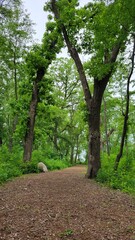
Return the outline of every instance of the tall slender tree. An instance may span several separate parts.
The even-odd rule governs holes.
[[[34,130],[36,114],[37,107],[39,99],[39,86],[44,76],[47,71],[48,68],[51,63],[55,58],[57,53],[60,51],[61,47],[61,38],[59,34],[58,33],[58,29],[55,23],[53,22],[48,22],[46,26],[46,31],[43,38],[43,42],[40,46],[36,45],[30,52],[27,57],[27,64],[29,75],[28,77],[32,80],[33,84],[32,95],[30,103],[28,116],[26,126],[26,130],[24,144],[24,152],[23,159],[25,162],[31,160],[32,149],[34,137]]]
[[[117,170],[119,163],[123,153],[124,144],[126,139],[126,137],[128,126],[129,111],[130,99],[130,88],[131,78],[134,70],[135,58],[135,34],[133,37],[133,48],[131,58],[131,67],[127,80],[126,98],[126,106],[125,113],[123,113],[124,117],[123,131],[122,132],[121,140],[119,153],[117,155],[115,163],[114,169]]]

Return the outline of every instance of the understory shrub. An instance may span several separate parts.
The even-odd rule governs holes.
[[[2,183],[13,178],[14,177],[20,176],[23,174],[36,173],[40,172],[37,167],[38,162],[42,162],[47,166],[48,170],[57,170],[69,167],[70,166],[69,163],[63,160],[55,159],[49,159],[45,156],[44,152],[38,150],[34,150],[32,156],[32,160],[29,162],[24,163],[22,160],[23,152],[23,150],[18,147],[19,148],[16,147],[11,153],[6,146],[2,146],[0,149],[0,183]]]
[[[111,155],[108,157],[105,153],[102,157],[101,164],[101,168],[98,173],[97,177],[97,181],[108,185],[109,186],[114,189],[119,189],[125,192],[127,192],[135,194],[135,177],[134,179],[135,173],[135,167],[131,158],[129,159],[131,160],[126,159],[126,157],[123,157],[121,160],[118,168],[116,172],[114,169],[114,165],[116,156],[115,155]]]
[[[45,154],[43,154],[45,153],[37,150],[35,150],[34,152],[33,150],[32,159],[33,164],[37,165],[39,163],[37,162],[42,162],[47,166],[48,170],[58,170],[69,167],[70,165],[67,161],[63,160],[56,159],[52,159],[46,158]]]
[[[13,178],[14,177],[20,176],[22,174],[18,167],[14,165],[13,165],[9,162],[10,163],[5,162],[7,163],[0,163],[0,183],[1,183]]]

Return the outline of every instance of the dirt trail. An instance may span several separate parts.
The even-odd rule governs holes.
[[[135,240],[135,202],[133,198],[119,191],[114,191],[101,186],[92,180],[89,180],[84,177],[86,171],[85,167],[73,167],[64,170],[24,176],[16,179],[0,187],[0,239],[5,240],[43,240],[62,240],[60,239],[72,240]]]

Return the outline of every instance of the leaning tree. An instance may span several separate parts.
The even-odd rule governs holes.
[[[117,60],[120,52],[125,50],[125,48],[131,29],[132,21],[130,16],[134,5],[132,0],[130,7],[127,0],[123,1],[119,0],[115,1],[98,1],[94,3],[90,3],[80,9],[79,6],[78,0],[51,0],[46,5],[45,10],[50,11],[53,15],[58,27],[59,31],[65,42],[69,52],[75,63],[78,71],[84,94],[88,113],[89,136],[88,157],[88,163],[87,178],[95,178],[100,167],[100,114],[103,95],[109,81],[117,66]],[[88,54],[89,60],[85,69],[80,53]],[[91,87],[87,78],[87,73],[93,80],[93,85]]]

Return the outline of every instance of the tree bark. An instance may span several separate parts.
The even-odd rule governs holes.
[[[17,75],[17,69],[16,56],[16,52],[14,52],[14,57],[13,61],[14,65],[14,84],[15,94],[15,98],[17,102],[18,99],[18,88]]]
[[[0,137],[0,146],[2,146],[2,137]]]
[[[73,164],[74,162],[74,147],[75,146],[71,145],[71,149],[70,158],[70,163]]]
[[[58,144],[58,119],[55,119],[54,122],[55,126],[54,127],[54,134],[53,139],[54,147],[58,154],[59,149],[60,151]]]
[[[16,51],[14,51],[13,54],[13,67],[14,65],[12,72],[13,72],[14,86],[14,90],[15,100],[17,104],[18,98],[18,89],[17,74],[17,66],[16,59],[17,59],[16,55]],[[16,115],[14,115],[13,120],[12,126],[11,135],[9,138],[9,150],[11,153],[13,146],[13,136],[16,130],[16,128],[18,121],[18,116]]]
[[[112,135],[115,130],[113,127],[112,129],[110,129],[107,133],[107,137],[109,145],[110,145],[110,136]],[[104,145],[105,145],[107,140],[106,139],[103,141],[101,141],[101,149],[105,148],[104,147]],[[109,153],[110,151],[110,146],[109,148]]]
[[[110,155],[110,149],[109,138],[108,131],[107,120],[107,116],[106,101],[104,97],[103,96],[104,110],[104,125],[105,129],[106,143],[106,151],[108,155],[109,157]]]
[[[34,135],[34,129],[36,113],[36,110],[38,102],[38,95],[39,91],[38,84],[42,79],[44,75],[44,68],[42,68],[37,71],[37,75],[33,84],[32,98],[31,100],[29,112],[29,116],[27,122],[27,127],[25,135],[24,147],[24,151],[23,160],[24,162],[29,161],[31,160],[32,150]]]
[[[79,156],[79,150],[78,152],[79,148],[79,135],[77,135],[76,142],[76,151],[74,159],[74,161],[75,165],[77,161]]]
[[[86,176],[88,178],[92,178],[96,177],[98,171],[100,167],[100,102],[98,107],[97,104],[97,103],[93,101],[93,99],[92,98],[91,105],[91,109],[89,117],[89,135],[88,152],[88,166]]]

